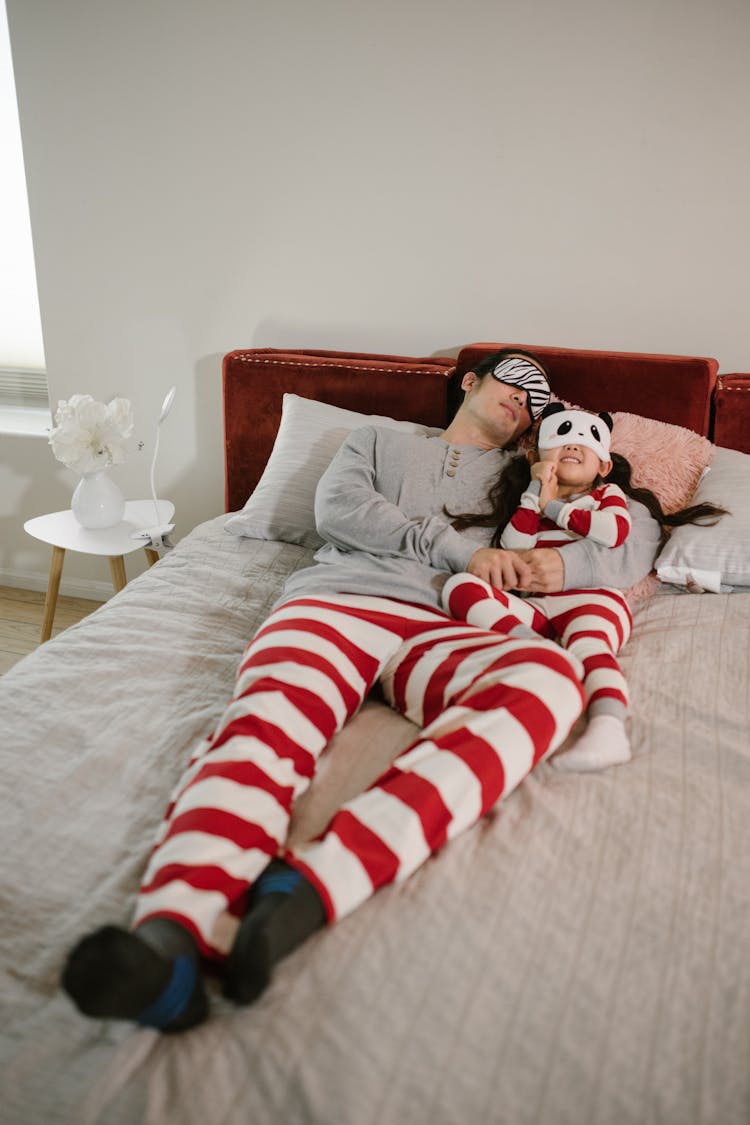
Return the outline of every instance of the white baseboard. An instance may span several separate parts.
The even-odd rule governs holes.
[[[60,595],[99,601],[107,601],[113,594],[113,588],[111,583],[76,579],[66,579],[63,574],[60,585]],[[36,591],[47,591],[49,574],[31,573],[23,573],[0,569],[0,585]]]

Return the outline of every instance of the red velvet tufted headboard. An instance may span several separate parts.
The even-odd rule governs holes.
[[[272,448],[280,419],[283,393],[291,392],[353,410],[444,426],[461,398],[460,379],[480,357],[503,346],[522,347],[537,354],[547,365],[554,391],[562,398],[595,410],[628,411],[689,428],[708,436],[718,361],[708,358],[576,350],[524,344],[478,343],[461,349],[456,359],[305,350],[257,349],[234,351],[224,357],[223,368],[225,429],[226,511],[239,510],[260,478]],[[737,401],[750,408],[748,376],[731,376],[743,393],[731,385],[732,405],[722,399],[719,407],[725,430],[720,433],[717,413],[716,442],[745,449],[738,436],[741,427],[750,445],[750,409],[744,409],[740,423],[734,417]]]

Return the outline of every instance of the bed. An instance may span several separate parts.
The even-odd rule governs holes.
[[[308,507],[318,473],[362,414],[425,427],[445,425],[463,373],[497,344],[475,344],[448,356],[410,357],[268,349],[230,352],[223,361],[227,511],[193,529],[158,563],[85,620],[39,648],[0,680],[2,722],[2,1119],[14,1125],[142,1125],[419,1125],[423,1123],[745,1125],[750,1119],[750,539],[746,499],[750,476],[750,376],[722,376],[714,359],[534,348],[548,364],[554,390],[563,400],[616,413],[613,444],[637,463],[642,448],[660,451],[654,485],[673,506],[696,491],[733,511],[715,530],[679,529],[666,546],[660,569],[630,593],[636,629],[620,658],[632,692],[632,762],[595,774],[564,773],[545,761],[482,822],[440,851],[403,885],[386,888],[342,923],[317,934],[279,965],[269,990],[250,1008],[234,1008],[211,984],[212,1018],[191,1032],[176,1036],[80,1017],[57,984],[64,955],[81,934],[109,920],[127,925],[146,855],[169,795],[196,742],[210,731],[231,690],[236,663],[291,572],[311,561],[317,538]],[[297,841],[316,835],[342,800],[369,784],[414,736],[410,724],[372,697],[330,748],[315,784],[296,810],[292,830]]]

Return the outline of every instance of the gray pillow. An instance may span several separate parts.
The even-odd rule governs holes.
[[[279,540],[314,548],[320,547],[324,542],[316,531],[314,512],[314,496],[320,478],[341,445],[352,430],[367,425],[376,425],[419,434],[435,432],[423,425],[376,415],[367,415],[289,393],[283,395],[282,418],[272,452],[260,481],[241,511],[227,519],[224,529],[236,535],[269,540]]]
[[[676,528],[655,562],[657,575],[663,582],[686,587],[695,592],[724,592],[750,586],[750,455],[733,450],[717,447],[709,467],[701,479],[691,503],[709,501],[727,508],[729,512],[712,527],[691,525]]]

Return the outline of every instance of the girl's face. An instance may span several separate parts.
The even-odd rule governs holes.
[[[556,466],[556,474],[559,484],[581,491],[591,488],[598,477],[606,478],[612,467],[612,460],[602,461],[594,451],[585,446],[573,443],[546,450],[539,450],[539,458],[543,461],[552,461]]]

